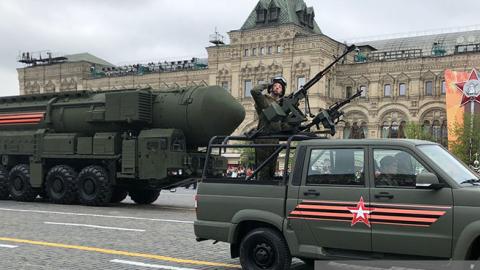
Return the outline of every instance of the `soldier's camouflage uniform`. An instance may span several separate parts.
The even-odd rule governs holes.
[[[255,102],[255,108],[259,119],[257,129],[262,131],[259,134],[266,135],[277,133],[282,131],[283,125],[281,121],[271,122],[268,121],[263,114],[262,111],[270,106],[272,103],[277,102],[271,95],[261,93],[268,88],[268,84],[259,84],[250,91]],[[262,180],[272,180],[274,176],[276,167],[277,155],[273,160],[266,165],[257,175],[257,179]],[[275,148],[257,148],[255,157],[256,161],[256,165],[258,166],[270,156],[275,150]],[[277,144],[280,142],[276,139],[256,139],[253,143],[260,144]]]

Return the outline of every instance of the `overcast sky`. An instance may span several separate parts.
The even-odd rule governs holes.
[[[55,53],[70,54],[88,52],[115,64],[120,64],[197,57],[207,57],[205,48],[208,44],[208,37],[216,27],[221,34],[240,28],[245,20],[256,4],[257,0],[144,0],[140,1],[128,0],[47,0],[43,1],[27,0],[0,0],[0,96],[15,95],[19,93],[16,68],[23,66],[16,62],[19,52],[49,50]],[[339,40],[418,31],[479,25],[480,1],[476,0],[455,1],[451,0],[404,0],[400,1],[384,0],[306,0],[307,5],[314,7],[317,22],[323,33]]]

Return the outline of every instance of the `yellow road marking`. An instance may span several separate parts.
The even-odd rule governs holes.
[[[107,254],[116,255],[135,257],[145,258],[177,263],[182,263],[195,265],[210,266],[215,266],[233,268],[241,268],[241,266],[237,265],[204,261],[196,260],[182,259],[171,257],[159,255],[152,254],[131,252],[100,248],[84,246],[72,245],[56,243],[30,240],[20,239],[14,238],[0,237],[0,241],[29,244],[34,245],[51,247],[77,250],[88,251]]]

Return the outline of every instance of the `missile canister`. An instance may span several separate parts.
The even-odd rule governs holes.
[[[57,133],[79,133],[84,136],[90,136],[99,132],[111,132],[138,131],[149,128],[168,128],[179,129],[184,132],[188,147],[206,146],[211,137],[217,135],[227,135],[232,133],[244,119],[245,113],[243,106],[234,99],[229,93],[219,86],[210,86],[206,87],[193,87],[162,91],[158,90],[128,90],[97,92],[84,91],[9,97],[0,98],[0,130],[20,130],[48,128]]]

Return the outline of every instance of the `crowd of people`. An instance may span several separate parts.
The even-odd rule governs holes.
[[[119,66],[98,68],[94,65],[90,67],[90,71],[92,76],[96,78],[103,77],[116,77],[130,75],[141,75],[153,73],[168,72],[187,70],[202,69],[207,68],[208,64],[205,60],[197,58],[193,58],[190,60],[174,61],[152,62],[145,64],[138,64]]]
[[[226,177],[233,178],[240,178],[247,177],[252,175],[254,171],[253,169],[249,167],[250,168],[245,169],[245,167],[241,166],[237,167],[232,167],[228,169],[227,168]]]

